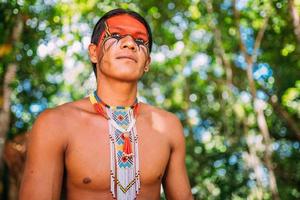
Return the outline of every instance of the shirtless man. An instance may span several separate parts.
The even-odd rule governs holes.
[[[43,111],[34,124],[30,134],[26,165],[20,193],[20,200],[37,200],[60,199],[63,187],[68,200],[76,200],[113,199],[111,188],[111,150],[109,134],[110,130],[108,123],[109,118],[106,113],[109,109],[98,102],[99,107],[95,108],[88,97],[83,99]],[[117,9],[109,12],[103,16],[95,26],[89,50],[90,59],[94,65],[94,69],[97,79],[97,89],[95,95],[108,105],[121,106],[128,106],[133,105],[137,97],[137,82],[149,69],[152,40],[150,27],[144,19],[139,14],[127,10]],[[137,199],[154,200],[160,199],[161,185],[163,185],[165,194],[168,199],[188,200],[193,199],[185,167],[185,141],[182,127],[177,117],[173,114],[143,103],[138,103],[135,118],[135,125],[138,136],[138,149],[140,188],[137,195]],[[125,159],[133,158],[137,154],[127,155]],[[118,195],[114,198],[122,199]]]

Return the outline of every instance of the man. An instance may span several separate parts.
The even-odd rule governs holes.
[[[44,111],[37,119],[30,134],[28,154],[20,195],[20,200],[60,199],[61,188],[65,188],[67,199],[73,200],[80,199],[160,199],[161,183],[163,186],[167,199],[187,200],[192,199],[190,188],[185,166],[185,144],[182,126],[175,115],[154,107],[137,101],[137,84],[142,75],[149,70],[152,37],[150,28],[146,21],[138,14],[132,11],[117,9],[109,12],[102,17],[95,26],[92,37],[92,42],[89,46],[89,54],[97,79],[97,90],[88,98],[69,103]]]

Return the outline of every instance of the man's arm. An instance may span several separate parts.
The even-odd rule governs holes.
[[[170,157],[168,165],[164,176],[163,183],[164,190],[166,195],[167,199],[176,200],[189,200],[193,199],[189,182],[186,170],[185,163],[185,140],[182,126],[180,122],[176,117],[172,115],[171,119],[168,124],[170,135],[172,148]]]
[[[19,196],[21,200],[46,200],[59,199],[61,190],[64,165],[64,158],[63,158],[65,146],[65,140],[60,128],[62,121],[60,121],[58,111],[54,110],[45,110],[37,119],[29,135],[29,141],[25,169],[23,177]]]

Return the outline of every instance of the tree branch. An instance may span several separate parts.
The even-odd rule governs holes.
[[[221,59],[225,67],[227,85],[230,86],[232,85],[232,68],[230,62],[227,58],[226,53],[222,44],[221,32],[217,26],[218,25],[211,25],[211,27],[213,30],[216,47],[217,54]],[[206,7],[208,12],[212,17],[214,12],[213,7],[211,0],[206,0]],[[210,24],[212,24],[211,22]]]
[[[264,34],[267,27],[270,16],[268,13],[267,16],[264,18],[263,25],[259,31],[255,41],[252,57],[253,62],[256,62],[257,56],[257,52],[259,47],[260,47],[262,39],[263,39]]]
[[[300,141],[300,130],[297,124],[294,120],[289,114],[275,99],[271,97],[270,99],[269,97],[269,102],[272,106],[275,112],[282,117],[285,121],[287,125],[295,134],[296,138]]]
[[[266,88],[262,87],[258,88],[266,93],[265,94],[268,96],[268,101],[271,106],[276,113],[278,115],[285,121],[287,126],[292,130],[295,136],[294,139],[296,139],[300,141],[300,129],[296,122],[293,118],[278,101],[278,97],[275,95],[271,95]]]

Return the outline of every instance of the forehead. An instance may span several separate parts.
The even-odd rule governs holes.
[[[114,16],[110,18],[106,21],[110,31],[117,31],[123,33],[137,35],[137,34],[143,36],[148,37],[147,30],[144,24],[143,24],[139,21],[133,17],[127,14],[123,14],[121,15]]]

